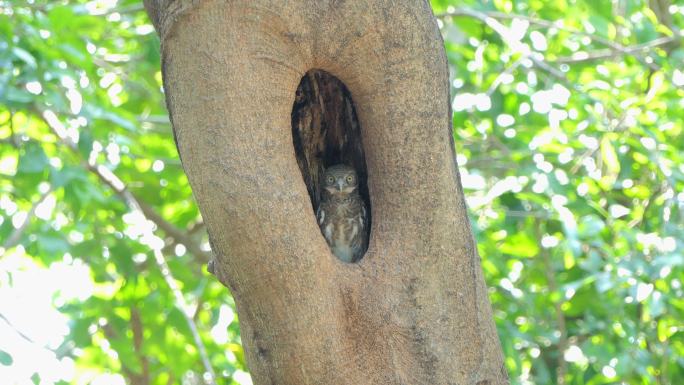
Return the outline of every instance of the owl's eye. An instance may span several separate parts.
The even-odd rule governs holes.
[[[328,184],[333,184],[334,182],[334,178],[332,176],[328,176],[326,180]]]
[[[346,178],[346,180],[348,183],[352,183],[354,179],[352,175],[348,175]]]

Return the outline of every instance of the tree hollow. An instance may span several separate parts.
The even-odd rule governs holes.
[[[333,75],[323,70],[311,69],[303,76],[296,92],[292,113],[292,136],[297,162],[312,203],[313,213],[317,211],[321,198],[320,180],[326,168],[338,164],[345,164],[354,168],[358,175],[360,195],[367,205],[368,211],[368,225],[366,230],[370,236],[371,222],[371,203],[368,187],[368,175],[360,126],[351,94],[343,82]]]

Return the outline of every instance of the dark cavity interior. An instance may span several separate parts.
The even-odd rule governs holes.
[[[360,127],[350,92],[338,78],[322,70],[312,69],[305,74],[297,89],[292,112],[292,135],[297,161],[310,196],[314,213],[317,209],[321,198],[320,182],[325,168],[342,163],[356,168],[359,181],[359,193],[366,203],[369,214],[369,224],[368,229],[370,233],[370,200],[367,181],[367,171]]]

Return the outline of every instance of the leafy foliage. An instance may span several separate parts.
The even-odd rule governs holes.
[[[23,335],[14,347],[0,343],[0,378],[30,378],[36,372],[42,380],[64,380],[76,383],[118,383],[124,379],[110,373],[119,373],[132,383],[198,383],[206,369],[199,352],[203,348],[216,374],[229,379],[246,370],[230,293],[204,271],[208,247],[201,219],[179,161],[163,101],[159,57],[159,42],[139,1],[87,2],[44,1],[21,5],[0,2],[0,140],[0,198],[2,202],[0,284],[9,297],[16,282],[43,268],[52,281],[43,289],[55,297],[51,302],[67,319],[68,333],[56,342],[42,336],[21,320],[42,314],[27,302],[22,310],[2,306],[5,333],[14,328]],[[49,346],[44,360],[22,368],[19,364],[32,358],[21,356],[25,345]],[[185,313],[198,330],[202,348],[191,332]],[[172,227],[188,239],[174,239],[164,226]],[[168,277],[178,286],[179,300],[167,281]],[[156,248],[164,256],[160,264],[155,257]],[[225,342],[230,344],[230,353],[224,352]],[[63,379],[48,372],[63,372]],[[63,332],[52,325],[53,334]],[[61,270],[63,275],[47,273]]]
[[[682,282],[684,270],[684,193],[684,90],[684,51],[678,29],[684,26],[684,6],[672,5],[661,15],[645,1],[588,1],[460,2],[456,9],[447,1],[432,1],[435,11],[439,16],[451,67],[454,101],[454,133],[461,172],[488,283],[493,287],[491,297],[509,371],[516,383],[543,384],[675,384],[684,381]]]
[[[684,2],[641,0],[465,1],[431,0],[444,37],[452,75],[455,140],[462,177],[507,364],[513,384],[677,384],[684,381],[684,254],[684,53],[680,29],[684,27]],[[134,384],[203,383],[211,370],[227,384],[248,383],[234,305],[226,289],[202,270],[209,254],[205,231],[178,158],[163,101],[157,39],[139,1],[37,1],[0,3],[0,378],[17,382]]]

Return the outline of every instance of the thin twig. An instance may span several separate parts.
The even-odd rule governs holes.
[[[143,213],[145,217],[154,223],[176,242],[184,245],[190,253],[201,259],[204,264],[211,259],[211,254],[201,249],[198,244],[191,239],[187,234],[162,218],[154,209],[138,198],[128,190],[124,182],[108,169],[103,166],[83,161],[83,166],[97,176],[103,182],[108,186],[122,199],[130,205]],[[60,140],[63,143],[74,152],[78,153],[78,148],[76,143],[66,134],[66,130],[53,112],[48,110],[42,111],[36,109],[36,112]]]
[[[543,219],[549,219],[551,215],[548,211],[535,211],[513,210],[503,210],[504,214],[508,217],[516,217],[527,218],[531,217]]]
[[[185,318],[199,352],[200,357],[207,373],[209,373],[211,378],[206,382],[210,385],[215,384],[216,375],[210,363],[206,349],[201,339],[197,326],[195,322],[189,313],[189,307],[184,297],[171,273],[170,269],[163,254],[159,248],[154,248],[153,250],[156,262],[167,284],[173,293],[176,306]]]
[[[560,334],[558,343],[557,372],[556,370],[557,379],[556,383],[559,385],[566,385],[567,363],[564,357],[565,352],[569,346],[567,329],[565,315],[562,309],[563,302],[562,295],[561,298],[553,302],[558,330]],[[549,255],[549,251],[539,244],[544,265],[546,278],[548,283],[548,287],[551,293],[558,293],[559,288],[556,280],[555,273],[551,259]],[[541,229],[539,223],[536,227],[537,239],[541,240]]]
[[[152,221],[169,236],[174,239],[178,243],[183,244],[187,248],[189,252],[201,259],[201,263],[207,263],[211,258],[211,254],[208,252],[201,249],[199,245],[190,238],[187,233],[180,230],[170,223],[166,221],[151,207],[144,202],[138,200],[138,205],[145,216]]]
[[[648,42],[632,46],[627,47],[623,50],[604,49],[591,52],[579,52],[567,57],[561,57],[555,60],[554,63],[567,64],[574,64],[584,62],[607,59],[616,59],[625,55],[631,55],[635,53],[666,45],[681,39],[683,37],[672,36],[666,37],[658,38]]]
[[[131,13],[144,12],[145,9],[141,1],[141,3],[128,6],[124,6],[116,8],[111,9],[108,13],[130,14]]]
[[[150,384],[150,378],[149,361],[143,350],[144,332],[144,327],[139,309],[135,306],[131,306],[130,322],[133,335],[133,347],[142,368],[142,372],[139,376],[139,382],[142,384]]]
[[[0,318],[21,337],[28,342],[34,344],[36,344],[36,342],[21,331],[4,315],[0,312]]]
[[[174,296],[176,306],[186,319],[201,358],[203,366],[210,377],[206,382],[210,385],[214,385],[216,376],[208,358],[206,349],[200,337],[197,326],[188,313],[188,305],[173,277],[159,245],[152,247],[156,262],[166,282]],[[86,162],[85,167],[97,175],[100,179],[117,193],[127,204],[131,210],[139,212],[149,220],[154,222],[169,235],[174,234],[182,238],[182,234],[169,223],[165,221],[148,206],[139,200],[127,189],[125,184],[114,174],[104,167]],[[68,135],[56,116],[51,111],[47,110],[39,114],[44,121],[64,144],[73,150],[77,152],[77,145]],[[186,244],[189,249],[194,243]]]
[[[563,26],[561,22],[556,22],[523,15],[489,11],[481,11],[465,8],[461,8],[435,16],[439,18],[456,17],[468,17],[477,19],[491,26],[489,20],[523,20],[528,22],[532,25],[545,28],[552,28],[578,36],[588,37],[594,42],[610,48],[610,53],[607,57],[627,55],[633,56],[644,65],[652,69],[657,70],[657,66],[653,63],[648,61],[639,54],[643,50],[671,43],[682,39],[682,35],[678,36],[676,34],[670,37],[659,38],[649,42],[632,46],[626,46],[606,38],[580,30]],[[562,63],[563,61],[558,60],[555,62]]]
[[[194,235],[202,231],[206,231],[205,225],[203,221],[204,220],[198,220],[198,221],[192,224],[188,229],[188,234]]]
[[[10,132],[10,140],[13,146],[13,147],[17,148],[19,147],[19,143],[15,134],[14,119],[14,111],[11,109],[9,109],[9,116],[8,120]]]
[[[532,61],[534,65],[544,70],[553,76],[564,81],[566,80],[564,73],[548,64],[544,60],[539,58],[541,54],[535,52],[531,52],[524,46],[520,40],[511,38],[512,35],[507,27],[502,24],[490,15],[498,13],[488,13],[464,8],[441,15],[444,16],[466,16],[479,20],[494,30],[506,44],[514,51],[523,53],[528,59]]]
[[[132,385],[149,385],[149,380],[144,377],[131,368],[130,366],[122,363],[121,368],[124,375],[128,378],[128,382]],[[103,325],[100,328],[104,334],[105,338],[110,341],[116,340],[120,338],[120,335],[111,324],[108,322]],[[134,338],[135,341],[135,335]]]
[[[529,57],[526,55],[518,59],[513,64],[509,66],[501,73],[497,76],[490,86],[486,92],[486,95],[491,97],[496,90],[497,90],[499,86],[503,81],[505,77],[511,75],[526,59],[529,60]]]
[[[38,206],[49,196],[52,191],[52,187],[50,187],[33,203],[31,208],[27,214],[26,217],[21,225],[15,229],[5,241],[2,246],[3,252],[3,256],[5,251],[17,244],[28,226],[31,220],[35,215]]]

